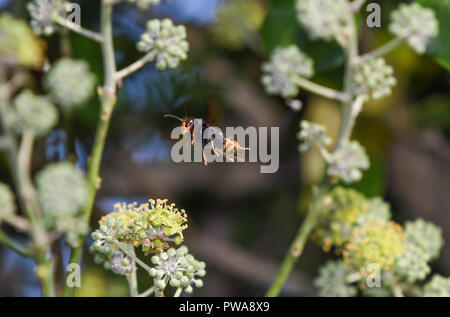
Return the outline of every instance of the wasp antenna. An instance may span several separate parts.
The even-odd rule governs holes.
[[[184,121],[184,120],[176,116],[169,114],[167,114],[162,117],[164,117],[168,118],[166,117],[174,118],[182,122]]]

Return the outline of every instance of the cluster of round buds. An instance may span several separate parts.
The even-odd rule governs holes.
[[[441,229],[433,224],[422,219],[418,219],[413,222],[405,222],[405,235],[408,243],[415,245],[422,250],[426,258],[426,262],[432,260],[438,257],[441,249],[444,243]]]
[[[427,283],[424,287],[423,292],[425,297],[450,297],[450,277],[444,277],[440,275],[434,275],[430,282]]]
[[[314,285],[319,288],[319,295],[323,297],[349,297],[357,295],[357,288],[353,286],[348,282],[348,278],[351,272],[349,271],[347,265],[341,260],[336,261],[328,261],[327,263],[320,267],[318,277],[314,281]]]
[[[276,48],[272,54],[270,61],[263,64],[262,69],[264,73],[261,80],[268,94],[273,95],[280,95],[285,98],[295,97],[299,92],[299,87],[297,82],[299,78],[304,77],[308,78],[313,76],[314,72],[313,65],[313,60],[306,55],[295,45],[291,45],[289,46]]]
[[[330,251],[332,247],[336,247],[336,251],[340,251],[345,244],[348,243],[354,231],[357,228],[366,224],[372,221],[388,222],[391,215],[389,206],[378,198],[368,199],[358,192],[352,189],[337,186],[328,194],[324,198],[322,204],[318,207],[321,209],[319,221],[314,233],[314,237],[322,246],[325,252]]]
[[[41,171],[37,175],[36,180],[39,200],[43,209],[44,215],[47,223],[51,224],[57,231],[65,234],[66,242],[73,247],[79,246],[79,237],[87,233],[88,227],[80,218],[80,212],[84,209],[87,198],[87,181],[83,172],[67,161],[60,163],[53,163],[48,165]]]
[[[162,252],[152,257],[151,260],[155,266],[151,269],[149,273],[154,279],[154,284],[157,290],[155,291],[163,292],[167,285],[169,285],[174,288],[181,288],[188,294],[192,293],[194,287],[199,288],[203,286],[203,282],[201,278],[206,275],[206,265],[204,262],[196,260],[192,255],[188,253],[188,249],[186,246],[182,246],[176,250],[173,248],[168,249],[167,252]]]
[[[381,99],[392,94],[392,89],[397,83],[397,79],[393,76],[394,72],[392,67],[386,64],[385,59],[381,58],[371,59],[362,63],[357,69],[354,75],[353,81],[355,86],[355,92],[359,95],[364,95],[369,96],[375,100]]]
[[[166,200],[149,200],[149,203],[138,206],[134,204],[126,206],[125,204],[117,204],[115,207],[115,213],[123,214],[127,221],[120,238],[130,243],[135,246],[141,246],[144,254],[161,252],[169,247],[168,243],[171,242],[180,245],[183,241],[183,232],[187,227],[187,217],[186,213],[183,209],[179,210],[175,207],[175,204],[168,204]]]
[[[397,258],[404,253],[405,247],[405,243],[404,234],[401,226],[393,222],[372,221],[355,229],[349,242],[346,246],[343,254],[345,262],[355,269],[359,269],[362,273],[367,274],[366,269],[369,264],[374,263],[378,264],[381,270],[390,270],[393,266]]]
[[[90,248],[90,252],[94,254],[94,261],[98,264],[103,264],[104,268],[120,275],[125,275],[131,272],[135,267],[135,265],[131,258],[125,255],[119,246],[119,244],[124,248],[130,248],[130,245],[118,241],[123,237],[128,220],[125,214],[114,213],[103,219],[98,230],[93,232],[91,236],[94,241]]]
[[[366,150],[356,141],[344,141],[342,145],[333,153],[327,158],[328,168],[326,173],[330,176],[341,180],[345,183],[350,183],[358,181],[362,178],[362,170],[368,169],[370,165]]]
[[[55,30],[55,20],[61,17],[65,17],[67,13],[71,11],[72,7],[71,3],[65,0],[34,0],[29,3],[27,7],[30,13],[32,19],[31,21],[31,25],[35,33],[45,35],[51,35]]]
[[[131,3],[136,3],[137,6],[142,9],[146,9],[147,8],[151,5],[155,5],[160,3],[162,1],[160,0],[126,0]]]
[[[36,180],[38,191],[38,195],[45,214],[56,218],[61,217],[73,216],[80,212],[85,206],[87,198],[87,182],[84,173],[74,165],[68,162],[52,163],[48,165],[41,171],[37,175]]]
[[[439,34],[439,25],[434,12],[432,9],[422,7],[419,3],[412,3],[410,4],[401,4],[398,9],[392,13],[390,27],[389,25],[390,32],[398,37],[407,39],[409,45],[416,53],[421,54],[425,53],[428,44],[430,40]]]
[[[56,124],[58,119],[58,113],[56,107],[44,96],[38,96],[29,90],[24,90],[14,99],[14,108],[16,116],[16,120],[15,124],[18,131],[22,132],[27,129],[31,129],[36,136],[46,135]]]
[[[47,74],[45,78],[45,85],[53,100],[61,106],[63,110],[70,110],[80,105],[88,100],[92,95],[95,90],[96,79],[94,74],[90,72],[88,63],[82,60],[75,60],[68,58],[64,58],[55,63],[55,64]]]
[[[187,59],[187,53],[189,49],[189,45],[186,39],[187,34],[185,26],[181,25],[176,26],[170,19],[159,20],[154,18],[147,23],[147,31],[141,35],[141,40],[137,43],[137,48],[140,52],[144,52],[150,54],[150,61],[156,61],[156,68],[161,71],[166,69],[168,67],[172,69],[176,68],[180,62]]]
[[[417,281],[423,280],[430,272],[430,268],[427,263],[427,254],[419,247],[414,244],[406,242],[405,252],[400,256],[396,260],[394,269],[397,275],[398,275],[410,283]]]
[[[329,40],[336,39],[341,45],[345,45],[347,41],[347,33],[350,12],[345,0],[297,0],[296,7],[298,20],[308,32],[312,39],[320,39]]]
[[[303,153],[307,152],[311,147],[315,144],[320,147],[327,146],[331,144],[331,139],[327,136],[326,131],[326,127],[322,125],[317,124],[304,120],[300,122],[300,130],[297,135],[297,138],[303,143],[299,147],[299,151]]]
[[[10,188],[7,184],[0,182],[0,223],[2,217],[15,213],[16,209],[15,201],[14,196]]]

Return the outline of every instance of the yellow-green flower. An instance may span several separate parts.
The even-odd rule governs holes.
[[[374,263],[379,265],[381,270],[389,270],[393,265],[397,257],[403,254],[405,247],[405,240],[403,230],[401,226],[391,221],[387,223],[375,220],[370,222],[363,226],[359,227],[354,231],[349,243],[345,246],[344,255],[344,260],[351,266],[365,272],[367,265]]]

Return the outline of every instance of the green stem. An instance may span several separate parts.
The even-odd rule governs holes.
[[[137,282],[136,270],[133,270],[130,274],[126,276],[129,287],[131,297],[137,297],[139,296]]]
[[[91,155],[88,164],[88,198],[83,216],[84,221],[88,223],[91,216],[97,191],[100,187],[101,181],[99,174],[101,160],[105,145],[107,135],[110,123],[111,116],[116,103],[116,82],[114,77],[116,72],[116,66],[114,52],[112,24],[113,3],[103,0],[101,6],[101,19],[102,53],[104,68],[104,85],[100,92],[101,111],[100,118]],[[84,243],[84,235],[79,240],[79,247],[72,249],[70,263],[79,263]],[[74,290],[66,285],[64,291],[64,296],[73,296]]]
[[[173,298],[174,297],[179,297],[181,295],[182,289],[183,288],[178,288],[174,294]]]
[[[32,249],[24,245],[12,238],[7,235],[4,231],[0,229],[0,243],[4,245],[19,254],[24,257],[32,257],[33,255]]]
[[[395,38],[379,48],[369,53],[365,54],[360,57],[360,62],[364,62],[368,60],[383,56],[387,54],[402,44],[406,39],[406,38],[401,37],[403,38]]]
[[[310,234],[317,224],[320,214],[319,215],[320,208],[317,208],[321,201],[332,185],[326,176],[321,186],[314,196],[309,208],[305,219],[302,224],[283,261],[276,277],[265,296],[273,297],[279,295],[295,264],[300,257]],[[358,110],[362,106],[361,101],[355,102],[352,81],[358,56],[358,42],[354,16],[349,8],[348,20],[351,31],[349,35],[349,40],[346,49],[347,61],[345,71],[344,85],[346,100],[342,106],[342,117],[339,135],[335,147],[335,151],[339,148],[344,141],[349,139],[352,131]]]
[[[302,224],[295,238],[290,247],[288,252],[285,256],[278,273],[274,281],[266,294],[267,297],[276,297],[280,292],[295,264],[302,254],[308,238],[310,234],[316,225],[320,216],[319,211],[320,209],[316,207],[326,192],[326,186],[324,186],[318,190],[313,199],[305,219]]]
[[[297,79],[297,84],[304,89],[308,91],[324,97],[330,99],[332,99],[337,100],[341,102],[345,102],[348,98],[349,97],[345,94],[339,91],[326,87],[322,86],[304,78],[301,78]]]

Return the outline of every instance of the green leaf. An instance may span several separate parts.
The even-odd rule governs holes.
[[[449,70],[450,70],[450,0],[417,0],[417,2],[421,4],[425,7],[429,7],[435,11],[437,18],[439,22],[439,36],[434,39],[433,40],[430,47],[430,56],[434,59],[441,65]]]
[[[316,41],[309,38],[307,32],[302,28],[297,19],[294,0],[272,0],[270,9],[262,26],[261,33],[265,52],[269,55],[276,46],[285,46],[291,44],[297,44],[301,50],[314,59],[316,73],[323,72],[341,66],[345,60],[343,51],[336,42],[327,42],[319,40]]]

